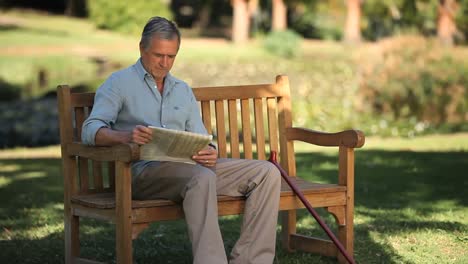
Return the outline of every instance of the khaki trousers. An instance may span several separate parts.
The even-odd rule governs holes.
[[[274,165],[267,161],[234,159],[218,159],[217,166],[210,168],[198,165],[170,162],[156,163],[145,168],[142,173],[133,179],[133,198],[142,200],[163,198],[182,203],[192,247],[193,255],[195,264],[217,264],[228,263],[218,223],[217,195],[240,196],[247,196],[240,237],[231,251],[229,264],[272,264],[275,254],[276,231],[281,181],[280,173]]]

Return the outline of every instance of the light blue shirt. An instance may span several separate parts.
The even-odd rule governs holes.
[[[83,124],[82,135],[83,144],[95,145],[95,135],[100,128],[105,127],[120,131],[130,131],[137,125],[154,126],[198,133],[208,134],[203,124],[196,99],[189,85],[169,74],[165,77],[163,95],[158,90],[154,79],[143,67],[140,58],[135,64],[125,69],[113,73],[97,90],[92,111]],[[138,175],[151,161],[138,161],[132,165],[132,175]]]

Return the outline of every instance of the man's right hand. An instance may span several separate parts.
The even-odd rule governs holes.
[[[149,128],[145,126],[139,125],[138,125],[132,130],[131,137],[131,142],[136,143],[140,145],[143,145],[150,142],[152,139],[152,129]]]

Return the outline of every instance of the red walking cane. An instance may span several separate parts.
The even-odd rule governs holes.
[[[310,204],[296,185],[288,178],[290,178],[285,170],[278,164],[277,159],[277,155],[276,151],[271,151],[269,161],[275,165],[279,170],[283,178],[302,202],[310,213],[315,219],[337,247],[341,253],[347,260],[351,264],[355,264],[354,260],[346,251],[343,246],[328,227],[319,216]]]

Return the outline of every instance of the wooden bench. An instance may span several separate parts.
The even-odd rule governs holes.
[[[203,121],[209,133],[215,135],[220,157],[227,157],[265,160],[270,150],[278,151],[281,165],[298,184],[313,207],[325,207],[336,219],[338,225],[337,236],[351,255],[353,251],[354,166],[354,148],[360,148],[364,143],[364,134],[356,130],[349,130],[337,133],[322,133],[292,126],[291,100],[288,77],[284,76],[276,76],[276,82],[271,84],[192,88],[200,105]],[[94,93],[73,93],[67,85],[60,85],[58,89],[58,100],[64,184],[65,244],[65,253],[66,263],[99,263],[79,257],[79,220],[81,216],[110,221],[116,225],[116,255],[118,263],[132,263],[132,240],[151,223],[157,221],[183,218],[184,214],[180,206],[168,200],[157,200],[137,201],[131,199],[131,162],[139,159],[139,146],[135,144],[126,144],[110,147],[92,147],[81,144],[80,139],[82,123],[93,107]],[[296,140],[322,146],[336,146],[339,150],[338,184],[320,184],[308,182],[297,177],[293,143]],[[289,251],[299,250],[337,257],[340,262],[345,262],[331,241],[303,236],[296,233],[296,210],[304,206],[283,181],[280,204],[282,229],[282,246]],[[219,196],[219,215],[242,214],[245,200],[239,198]]]

